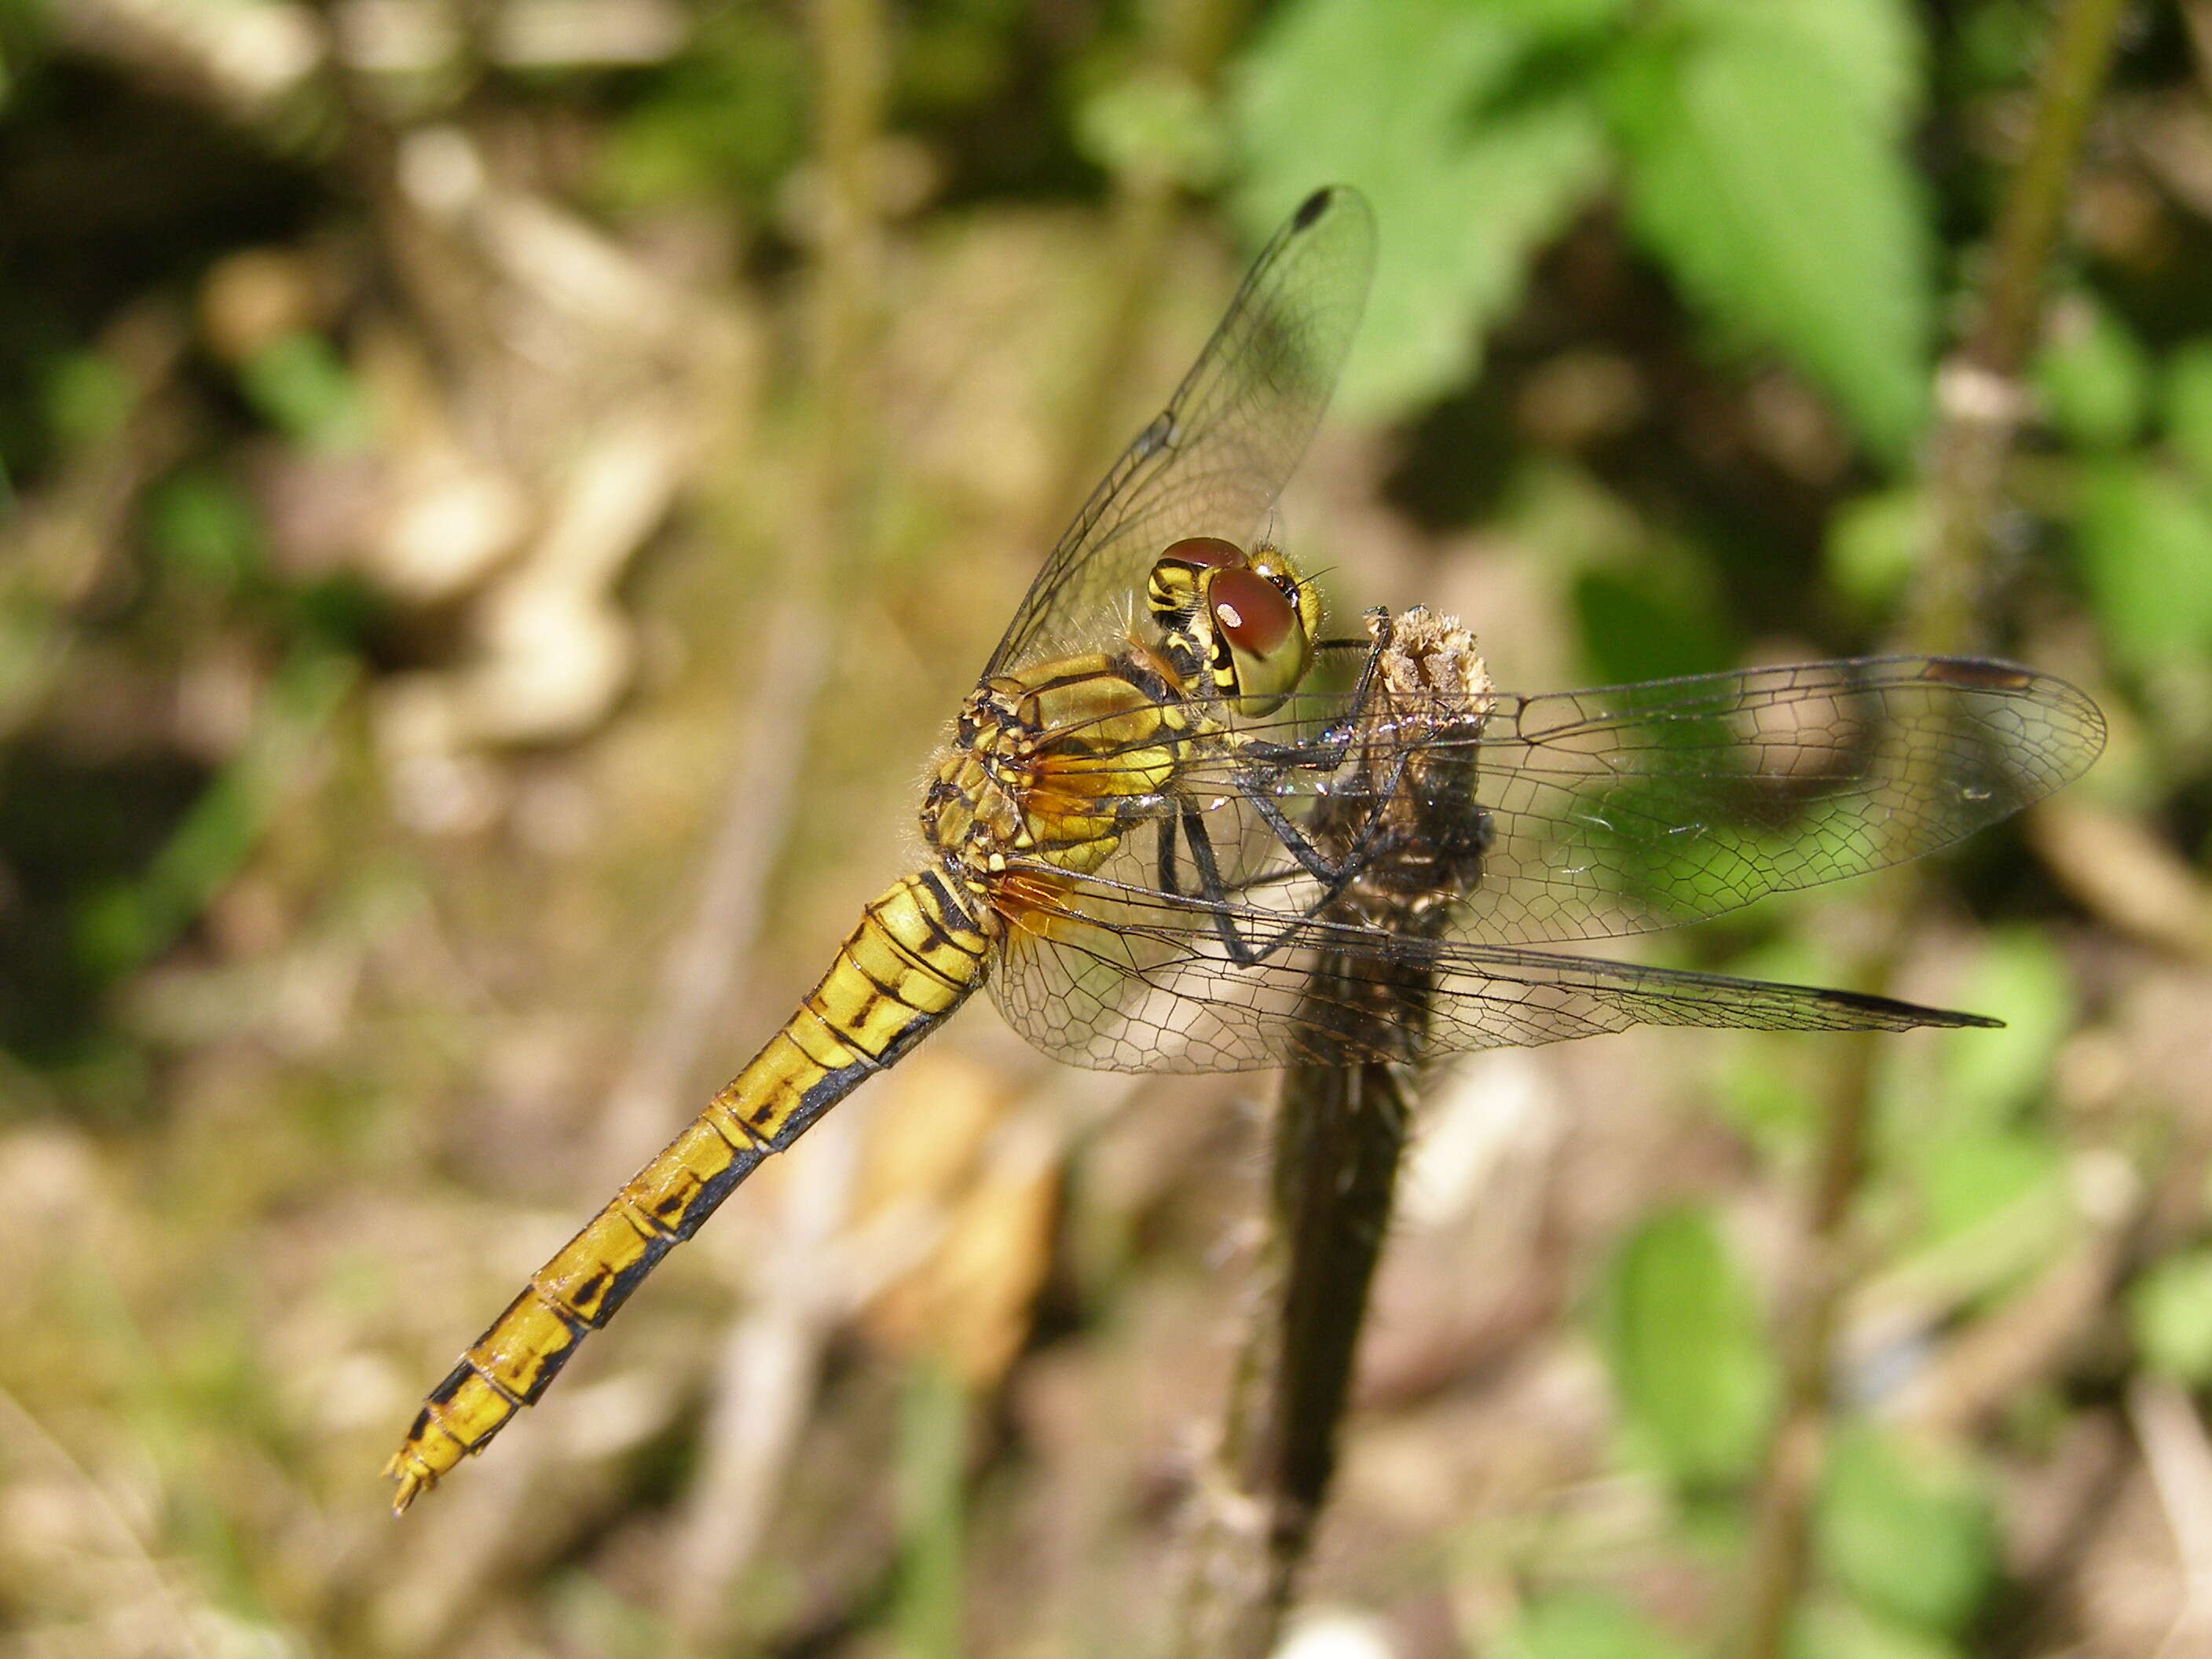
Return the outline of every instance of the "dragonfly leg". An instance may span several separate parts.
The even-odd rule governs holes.
[[[1247,939],[1237,926],[1210,836],[1196,808],[1186,807],[1182,815],[1182,828],[1199,878],[1200,892],[1196,896],[1206,907],[1216,933],[1231,960],[1240,966],[1251,967],[1283,948],[1313,915],[1313,909],[1289,920],[1269,938],[1257,942]],[[1173,821],[1163,826],[1161,860],[1164,888],[1176,892],[1172,853]],[[1329,879],[1330,890],[1319,902],[1326,905],[1351,878],[1341,873]]]
[[[1408,756],[1396,756],[1389,781],[1342,860],[1332,866],[1279,811],[1266,817],[1290,848],[1293,840],[1312,857],[1312,864],[1301,860],[1322,884],[1322,890],[1299,914],[1285,918],[1279,928],[1249,938],[1238,928],[1209,833],[1196,806],[1185,806],[1180,824],[1199,878],[1200,891],[1195,896],[1206,905],[1217,935],[1231,961],[1241,966],[1254,966],[1295,942],[1309,924],[1332,907],[1365,869],[1384,823],[1384,811],[1402,779]],[[1175,873],[1173,819],[1162,823],[1159,855],[1159,886],[1166,892],[1183,897]]]
[[[1393,622],[1389,611],[1378,606],[1366,613],[1370,626],[1370,639],[1346,709],[1311,743],[1280,744],[1264,739],[1247,738],[1238,745],[1240,755],[1258,763],[1308,769],[1332,770],[1343,763],[1358,738],[1381,662],[1392,638]]]
[[[1304,915],[1288,924],[1273,941],[1257,947],[1243,939],[1231,915],[1231,904],[1210,839],[1198,811],[1186,805],[1179,819],[1199,878],[1197,894],[1185,894],[1176,872],[1175,848],[1177,819],[1170,818],[1160,821],[1158,844],[1158,884],[1160,890],[1173,896],[1194,898],[1206,904],[1214,930],[1231,961],[1247,967],[1257,963],[1287,942],[1289,935],[1308,918]]]
[[[1348,871],[1354,875],[1373,853],[1376,840],[1385,826],[1385,815],[1401,787],[1413,750],[1407,746],[1391,757],[1387,779],[1375,794],[1350,848],[1339,860],[1331,860],[1283,810],[1273,794],[1270,771],[1260,771],[1236,779],[1242,794],[1288,853],[1309,874],[1340,892]]]

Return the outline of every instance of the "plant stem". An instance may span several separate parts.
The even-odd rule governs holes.
[[[1277,1121],[1260,1285],[1226,1413],[1222,1447],[1193,1528],[1176,1650],[1192,1659],[1258,1659],[1273,1650],[1335,1467],[1336,1445],[1411,1109],[1408,1063],[1421,1058],[1434,981],[1414,950],[1401,963],[1321,951],[1307,981],[1303,1024],[1309,1049],[1334,1039],[1341,1054],[1321,1054],[1286,1073]],[[1340,860],[1368,843],[1370,817],[1386,825],[1356,883],[1325,912],[1326,920],[1419,939],[1434,937],[1480,877],[1480,850],[1463,832],[1474,822],[1475,773],[1463,745],[1451,759],[1417,752],[1402,773],[1360,752],[1349,757],[1337,792],[1323,799],[1308,826],[1316,846]],[[1400,732],[1418,720],[1465,738],[1480,732],[1489,685],[1469,636],[1452,622],[1416,610],[1396,620],[1372,619],[1380,663],[1372,706],[1381,728]]]
[[[2027,401],[2019,377],[2039,331],[2045,280],[2081,141],[2107,70],[2124,0],[2067,0],[2058,16],[2043,69],[2029,143],[2008,186],[1972,333],[1937,372],[1938,427],[1929,461],[1936,532],[1904,629],[1913,648],[1932,651],[1969,649],[1990,630],[1986,556],[2012,446]],[[1871,1114],[1871,1042],[1856,1038],[1828,1100],[1790,1315],[1783,1334],[1784,1402],[1754,1502],[1757,1522],[1750,1576],[1745,1659],[1782,1659],[1809,1577],[1811,1522],[1832,1408],[1830,1383],[1835,1334],[1850,1281],[1850,1218],[1865,1171]],[[1891,884],[1881,931],[1886,941],[1869,964],[1875,984],[1886,982],[1908,906],[1908,875]]]
[[[830,595],[846,591],[844,574],[866,557],[869,532],[865,507],[876,462],[878,415],[872,364],[880,307],[881,239],[877,169],[884,90],[884,21],[879,0],[814,0],[807,17],[817,76],[814,142],[822,174],[807,307],[806,367],[816,400],[791,557],[784,562],[750,701],[749,734],[734,762],[707,866],[700,917],[681,949],[678,972],[702,977],[702,994],[672,1003],[704,1031],[706,1012],[728,1000],[743,981],[735,969],[757,933],[763,890],[788,829],[808,725],[832,660],[836,627]],[[763,1274],[761,1304],[742,1313],[724,1346],[713,1384],[701,1472],[668,1553],[665,1595],[677,1632],[702,1650],[726,1644],[732,1620],[732,1593],[762,1543],[815,1395],[832,1317],[819,1298],[801,1294],[802,1273]],[[787,1184],[785,1223],[799,1249],[817,1250],[843,1225],[851,1179],[832,1170],[817,1181]],[[688,1077],[698,1041],[661,1031],[684,1062],[659,1068],[663,1080]]]
[[[2086,125],[2106,74],[2125,0],[2067,0],[2058,16],[2041,76],[2029,143],[2007,188],[1972,333],[1938,369],[1936,389],[1939,422],[1929,467],[1936,507],[1933,544],[1917,584],[1905,634],[1916,649],[1966,649],[1987,631],[1986,553],[2000,506],[2006,463],[2028,402],[2020,376],[2039,332],[2046,275]]]
[[[1144,327],[1158,295],[1184,183],[1170,171],[1139,159],[1116,167],[1113,176],[1112,225],[1103,259],[1114,276],[1109,308],[1060,438],[1052,483],[1039,498],[1043,515],[1032,538],[1048,546],[1066,515],[1078,507],[1115,442],[1124,440],[1127,382],[1142,361]],[[1243,0],[1149,0],[1141,8],[1140,61],[1151,71],[1182,77],[1212,95],[1223,53],[1242,18]]]

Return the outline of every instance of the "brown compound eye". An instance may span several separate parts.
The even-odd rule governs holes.
[[[1147,583],[1147,607],[1164,629],[1171,630],[1185,625],[1197,611],[1206,586],[1220,572],[1247,566],[1244,550],[1223,538],[1192,537],[1170,544],[1155,560]]]
[[[1223,538],[1210,537],[1186,538],[1171,544],[1159,555],[1159,562],[1170,562],[1195,568],[1227,568],[1245,566],[1248,562],[1244,550]]]
[[[1227,647],[1225,664],[1217,655],[1216,678],[1222,692],[1245,715],[1262,714],[1277,707],[1304,678],[1311,663],[1311,638],[1297,599],[1268,576],[1242,566],[1217,571],[1206,586],[1206,600],[1216,641]]]
[[[1216,628],[1238,653],[1264,658],[1277,653],[1298,621],[1293,604],[1273,582],[1247,568],[1222,570],[1206,587],[1207,600]]]

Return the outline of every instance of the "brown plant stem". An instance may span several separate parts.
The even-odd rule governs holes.
[[[1409,1065],[1421,1058],[1434,981],[1413,952],[1401,963],[1321,951],[1307,979],[1304,1009],[1312,1048],[1336,1036],[1343,1057],[1321,1053],[1286,1073],[1277,1118],[1261,1270],[1211,1483],[1201,1489],[1191,1532],[1176,1650],[1191,1659],[1259,1659],[1273,1649],[1335,1467],[1337,1442],[1375,1270],[1388,1230],[1395,1177],[1413,1104]],[[1329,920],[1419,939],[1434,938],[1480,877],[1480,851],[1464,832],[1475,821],[1474,768],[1417,753],[1401,776],[1382,762],[1355,752],[1340,791],[1321,801],[1307,827],[1316,846],[1341,859],[1365,842],[1369,812],[1388,824],[1360,878],[1324,913]],[[1380,654],[1372,708],[1384,726],[1424,719],[1470,737],[1487,712],[1488,682],[1469,635],[1417,609],[1395,620],[1370,617]]]
[[[1060,437],[1052,483],[1039,499],[1044,515],[1031,539],[1048,546],[1063,516],[1079,504],[1116,440],[1122,439],[1129,377],[1139,363],[1145,325],[1158,292],[1182,183],[1168,168],[1139,161],[1117,167],[1113,179],[1112,226],[1106,257],[1114,276],[1109,307]],[[1158,72],[1182,77],[1211,94],[1223,55],[1242,18],[1243,0],[1151,0],[1142,8],[1142,59]]]
[[[1969,649],[1987,630],[1986,556],[2002,497],[2007,461],[2028,402],[2020,376],[2039,332],[2046,276],[2083,134],[2108,69],[2125,0],[2067,0],[2059,13],[2041,76],[2028,143],[2006,191],[1971,332],[1937,370],[1937,425],[1929,467],[1936,507],[1933,543],[1920,576],[1905,633],[1914,649]]]
[[[1936,530],[1904,629],[1914,649],[1968,650],[1989,633],[1988,552],[2009,454],[2027,401],[2019,377],[2039,332],[2046,276],[2078,151],[2110,60],[2124,0],[2066,0],[2058,15],[2040,78],[2029,142],[2007,189],[1971,333],[1937,371],[1938,428],[1929,453]],[[1792,1299],[1782,1336],[1784,1401],[1753,1504],[1758,1518],[1749,1575],[1745,1659],[1781,1659],[1809,1579],[1811,1520],[1833,1405],[1830,1380],[1841,1307],[1850,1285],[1851,1216],[1864,1174],[1871,1109],[1871,1041],[1856,1038],[1827,1103]],[[1868,965],[1874,985],[1887,982],[1908,908],[1909,875],[1890,884],[1878,946]]]
[[[1780,1333],[1784,1398],[1756,1494],[1745,1653],[1751,1659],[1779,1659],[1787,1651],[1789,1631],[1808,1578],[1811,1516],[1823,1462],[1831,1409],[1830,1376],[1843,1303],[1851,1282],[1850,1220],[1865,1168],[1871,1112],[1870,1073],[1875,1039],[1864,1035],[1833,1040],[1846,1050],[1828,1097],[1793,1288],[1794,1306]]]
[[[1235,1376],[1214,1490],[1205,1493],[1191,1545],[1189,1589],[1179,1651],[1195,1659],[1257,1659],[1273,1650],[1335,1467],[1337,1435],[1352,1379],[1354,1355],[1388,1220],[1411,1103],[1398,1069],[1374,1063],[1344,1067],[1303,1066],[1286,1073],[1279,1105],[1257,1301]]]
[[[821,174],[807,337],[806,368],[819,402],[808,453],[800,517],[751,711],[753,738],[735,767],[709,871],[708,896],[731,925],[716,930],[722,962],[737,961],[758,921],[759,897],[787,825],[809,720],[831,660],[829,599],[866,547],[865,502],[875,463],[876,408],[869,366],[879,315],[881,256],[877,166],[884,89],[884,22],[878,0],[814,0],[808,15],[817,75],[815,138]],[[756,1286],[788,1304],[745,1316],[724,1346],[713,1387],[702,1469],[668,1557],[672,1621],[686,1638],[707,1649],[723,1645],[732,1621],[731,1592],[763,1539],[814,1394],[830,1323],[819,1296],[810,1297],[803,1274],[787,1271]],[[830,1178],[790,1184],[786,1223],[812,1241],[824,1243],[842,1229],[850,1181]]]

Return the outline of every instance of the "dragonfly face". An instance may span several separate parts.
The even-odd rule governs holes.
[[[688,1127],[541,1270],[434,1390],[391,1467],[403,1508],[543,1393],[578,1346],[760,1162],[929,1033],[987,981],[1010,1023],[1042,1049],[1073,1063],[1121,1070],[1228,1070],[1544,1042],[1646,1024],[1787,1030],[1868,1030],[1993,1023],[1875,997],[1607,962],[1552,948],[1672,926],[1919,856],[2005,817],[2081,775],[2104,740],[2096,707],[2065,683],[2013,665],[1929,656],[1828,662],[1531,696],[1496,691],[1463,634],[1443,629],[1409,676],[1379,614],[1349,690],[1316,690],[1320,600],[1267,535],[1279,494],[1318,422],[1357,325],[1373,260],[1372,216],[1358,194],[1340,186],[1311,196],[1268,245],[1176,395],[1110,471],[1044,563],[939,755],[921,811],[928,858],[869,906],[800,1009]],[[1376,1010],[1409,974],[1428,987],[1418,1021],[1377,1031]]]
[[[1312,665],[1314,643],[1322,617],[1318,588],[1301,579],[1280,550],[1264,544],[1251,554],[1218,537],[1191,537],[1170,544],[1155,562],[1147,584],[1147,606],[1164,635],[1164,650],[1187,685],[1203,674],[1222,702],[1240,716],[1256,717],[1273,712],[1303,683]]]

